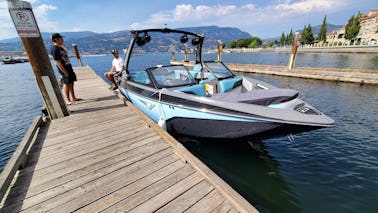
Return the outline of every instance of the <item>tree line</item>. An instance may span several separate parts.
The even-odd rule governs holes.
[[[263,43],[261,39],[257,37],[245,38],[230,41],[229,48],[245,48],[268,47],[272,47],[273,45],[282,46],[287,46],[285,45],[291,46],[293,42],[294,38],[294,34],[292,28],[287,36],[283,31],[280,38],[281,39],[266,43]],[[323,19],[322,25],[318,34],[316,38],[314,36],[311,25],[304,26],[303,31],[302,29],[300,41],[302,45],[310,45],[316,42],[320,42],[327,43],[327,19],[326,15]],[[362,14],[360,11],[357,16],[353,15],[349,20],[345,28],[345,39],[349,40],[354,41],[359,32],[360,28],[360,21]]]

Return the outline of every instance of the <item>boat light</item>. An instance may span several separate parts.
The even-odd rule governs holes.
[[[192,41],[192,45],[198,45],[200,42],[199,38],[193,38]]]
[[[188,37],[186,34],[180,37],[180,42],[184,44],[185,43],[188,41]]]
[[[144,34],[145,43],[146,43],[150,42],[151,38],[151,36],[147,33]]]
[[[143,37],[138,36],[136,39],[136,42],[138,46],[143,46],[146,42],[145,38]]]

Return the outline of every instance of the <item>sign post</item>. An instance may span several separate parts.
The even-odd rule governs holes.
[[[15,0],[7,0],[9,12],[14,24],[23,44],[25,50],[27,54],[35,76],[36,81],[42,95],[45,104],[48,110],[51,119],[56,119],[69,115],[69,112],[67,108],[61,91],[59,87],[44,44],[40,34],[40,32],[34,16],[30,2]]]

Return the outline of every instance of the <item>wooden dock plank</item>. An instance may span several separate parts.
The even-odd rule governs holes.
[[[91,164],[84,164],[86,165],[78,164],[74,165],[65,169],[59,170],[56,172],[50,173],[46,175],[35,178],[31,184],[29,189],[25,197],[27,198],[59,186],[63,184],[67,183],[76,179],[82,179],[79,181],[83,181],[87,178],[94,179],[98,176],[101,177],[101,171],[105,171],[112,172],[125,166],[126,165],[131,164],[141,159],[145,156],[140,153],[154,157],[158,154],[160,158],[170,154],[170,150],[166,149],[146,150],[140,151],[145,147],[141,147],[121,153],[121,154],[116,153],[117,155],[112,154],[96,160],[97,161],[90,161]],[[127,154],[127,158],[123,157]]]
[[[128,166],[129,172],[136,170],[135,166],[138,165],[135,163],[151,163],[151,161],[148,157],[152,156],[153,157],[156,152],[160,152],[167,148],[167,146],[161,148],[161,150],[157,149],[153,150],[160,144],[156,144],[149,147],[141,153],[140,149],[134,153],[130,153],[130,157],[114,164],[110,166],[104,167],[100,170],[96,170],[84,176],[74,176],[71,180],[63,182],[57,184],[57,186],[49,189],[45,189],[42,194],[37,194],[33,196],[27,193],[23,201],[23,205],[27,207],[29,202],[28,198],[30,197],[33,200],[29,201],[33,204],[40,200],[44,200],[45,199],[57,195],[55,194],[63,193],[72,189],[72,188],[81,186],[86,183],[100,178],[104,176],[108,173],[114,173]],[[15,203],[16,199],[11,194],[12,202]],[[152,158],[152,160],[158,160],[163,157],[159,155],[157,159]],[[27,191],[33,192],[33,186],[29,186],[32,187]],[[159,142],[163,143],[162,141]]]
[[[292,70],[288,70],[288,67],[284,66],[261,65],[253,64],[226,64],[232,71],[239,72],[255,73],[275,75],[282,76],[304,78],[314,79],[321,80],[350,82],[354,83],[367,84],[378,84],[378,70],[359,70],[351,69],[329,68],[324,68],[302,67],[297,67]]]
[[[92,143],[87,143],[81,144],[80,142],[83,140],[89,140],[85,138],[81,138],[76,141],[80,144],[73,144],[76,145],[72,147],[70,146],[66,148],[58,147],[57,148],[54,153],[45,154],[45,155],[39,158],[41,161],[36,168],[36,170],[41,169],[48,166],[53,165],[60,162],[69,160],[85,154],[89,152],[93,152],[97,150],[100,150],[106,147],[113,146],[125,140],[130,140],[134,138],[141,137],[145,134],[143,127],[137,126],[132,126],[135,128],[129,128],[134,132],[130,133],[125,132],[106,136],[102,135],[98,137],[91,138]],[[54,156],[62,156],[56,159]],[[45,153],[40,153],[43,154]]]
[[[90,186],[84,186],[84,189],[79,191],[79,193],[76,197],[81,197],[81,199],[72,199],[68,201],[62,202],[61,198],[55,200],[64,205],[58,205],[51,209],[51,211],[56,212],[60,210],[64,210],[64,212],[70,212],[79,209],[83,206],[85,206],[97,200],[128,186],[130,184],[136,181],[141,178],[149,175],[165,167],[174,166],[179,164],[179,159],[174,155],[170,155],[162,159],[146,166],[144,169],[140,169],[134,172],[130,173],[121,172],[123,173],[116,176],[112,175],[108,177],[112,179],[106,179],[100,180],[94,184],[91,183]]]
[[[157,182],[162,181],[165,183],[169,182],[169,178],[180,179],[180,177],[185,177],[195,172],[194,170],[187,165],[182,164],[177,161],[175,165],[173,164],[166,167],[138,180],[124,188],[123,188],[96,201],[76,211],[81,212],[97,212],[111,209],[118,204],[118,205],[123,207],[123,209],[127,209],[127,204],[123,203],[121,206],[119,203],[123,202],[131,196],[139,192],[149,186]]]
[[[221,204],[211,211],[212,213],[223,212],[230,212],[231,209],[235,209],[231,206],[231,204],[226,200],[221,203]]]
[[[153,160],[143,157],[143,160],[135,161],[119,169],[112,171],[112,168],[103,170],[99,172],[98,176],[93,177],[89,176],[79,178],[44,192],[23,200],[22,206],[22,210],[26,210],[32,212],[40,212],[49,210],[74,200],[83,200],[92,193],[97,194],[105,193],[106,187],[118,187],[121,185],[127,185],[131,182],[139,175],[143,175],[143,176],[171,163],[178,160],[177,156],[170,155],[163,158],[153,159]],[[101,191],[96,191],[97,188]],[[155,146],[150,149],[156,148]]]
[[[126,144],[121,142],[113,144],[109,144],[109,146],[102,149],[98,149],[94,151],[73,159],[69,162],[61,162],[52,166],[47,167],[37,170],[38,172],[33,175],[36,180],[43,179],[47,175],[52,173],[57,174],[64,172],[68,172],[76,168],[82,168],[97,162],[105,160],[108,158],[113,157],[120,155],[125,154],[131,150],[143,145],[143,144],[148,143],[154,140],[160,139],[162,138],[153,133],[147,133],[142,136],[137,138],[129,139],[130,145],[126,143]],[[32,166],[24,169],[19,177],[27,176],[34,171]],[[136,140],[142,140],[137,143]]]
[[[130,210],[130,212],[153,212],[159,209],[163,205],[164,205],[177,197],[194,186],[198,183],[203,180],[203,178],[200,174],[196,173],[193,174],[178,182],[163,191],[157,190],[155,192],[155,197],[152,193],[152,197],[141,204]],[[122,208],[121,211],[125,211]]]
[[[215,190],[212,190],[210,193],[194,205],[192,206],[187,210],[185,212],[192,213],[201,212],[199,211],[207,212],[211,212],[225,201],[225,199],[220,193]]]
[[[122,212],[129,211],[134,208],[134,207],[143,203],[150,199],[152,197],[160,193],[170,187],[174,185],[188,177],[196,173],[194,169],[188,166],[183,169],[179,171],[172,173],[158,181],[149,185],[144,187],[144,188],[130,196],[125,198],[119,202],[104,210],[104,212],[115,212],[120,211]]]
[[[202,181],[196,185],[180,196],[173,200],[163,207],[156,211],[157,212],[161,213],[166,212],[177,212],[184,211],[189,208],[200,200],[205,196],[215,189],[204,180]]]
[[[197,169],[204,169],[205,165],[194,166],[193,156],[181,145],[144,116],[132,106],[126,107],[115,93],[107,89],[108,85],[87,66],[75,69],[79,80],[75,86],[77,95],[85,100],[69,106],[70,116],[52,121],[40,129],[36,142],[29,152],[29,158],[25,168],[19,171],[6,198],[2,203],[0,212],[73,212],[94,212],[103,211],[108,212],[123,211],[146,212],[159,210],[161,212],[171,211],[198,210],[207,205],[206,212],[214,211],[225,212],[231,211],[252,212],[256,210],[227,186],[226,193],[232,192],[229,197],[220,192],[219,180],[210,181],[209,177],[214,177],[210,170],[201,171]],[[236,200],[229,200],[231,196],[239,196]],[[211,183],[217,183],[216,188]],[[187,158],[191,163],[186,163]]]

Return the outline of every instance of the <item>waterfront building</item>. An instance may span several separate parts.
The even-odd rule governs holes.
[[[372,10],[367,14],[363,14],[361,17],[360,22],[360,26],[361,26],[358,36],[357,34],[357,39],[364,45],[372,45],[377,44],[378,38],[378,10],[376,9],[377,10]]]
[[[340,29],[335,29],[327,35],[327,42],[332,46],[337,46],[341,44],[342,45],[346,44],[347,42],[345,38],[345,26],[344,26]]]

